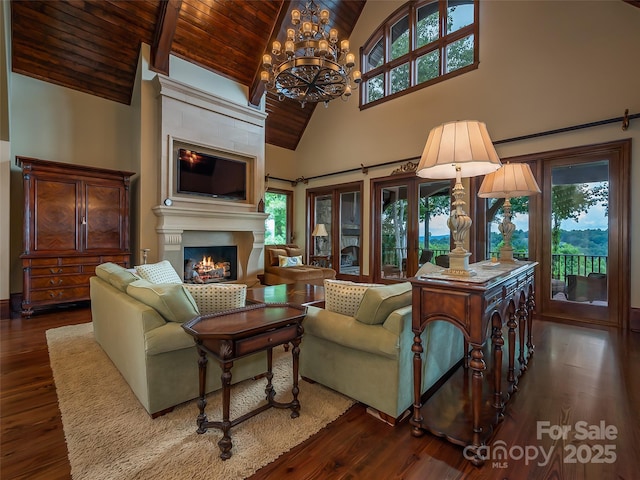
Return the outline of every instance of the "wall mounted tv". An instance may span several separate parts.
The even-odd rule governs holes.
[[[225,158],[210,154],[200,153],[185,149],[178,149],[177,192],[231,200],[247,200],[247,162]]]

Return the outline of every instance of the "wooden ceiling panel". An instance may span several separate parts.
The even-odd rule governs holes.
[[[130,103],[134,85],[141,42],[153,46],[163,11],[163,0],[11,0],[12,31],[12,71],[124,104]],[[283,32],[288,26],[291,8],[301,8],[301,1],[292,0],[183,0],[174,4],[180,9],[170,45],[170,53],[232,79],[250,88],[252,99],[259,99],[260,89],[254,89],[261,69],[261,58],[276,32]],[[316,106],[311,104],[302,109],[296,101],[286,100],[282,102],[268,95],[266,102],[268,117],[266,123],[266,142],[290,149],[295,149]],[[331,11],[332,25],[339,29],[341,39],[348,37],[364,6],[366,0],[319,0],[318,5]]]

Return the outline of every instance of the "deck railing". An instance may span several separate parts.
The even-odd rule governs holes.
[[[567,275],[574,275],[587,276],[591,273],[597,273],[606,274],[608,258],[606,255],[557,254],[552,254],[552,278],[558,280],[566,281]],[[405,266],[403,261],[407,255],[407,249],[399,247],[397,248],[391,248],[383,250],[383,265],[394,265],[401,269]],[[432,250],[433,252],[430,262],[435,264],[436,257],[448,254],[450,250]],[[527,259],[528,254],[514,252],[514,257],[518,259]],[[499,257],[498,252],[491,252],[489,255]]]

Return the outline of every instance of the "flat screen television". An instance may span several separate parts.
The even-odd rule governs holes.
[[[196,152],[186,149],[178,149],[177,192],[231,200],[247,200],[247,162],[225,158],[214,155]]]

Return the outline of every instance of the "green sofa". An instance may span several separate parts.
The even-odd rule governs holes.
[[[184,331],[181,324],[197,315],[211,312],[200,312],[195,300],[198,296],[211,298],[210,292],[224,292],[225,288],[212,285],[200,286],[191,286],[174,283],[152,284],[120,266],[110,263],[96,267],[96,276],[90,278],[91,309],[95,338],[127,382],[142,405],[151,416],[155,417],[186,401],[196,398],[199,393],[198,366],[198,356],[193,338]],[[267,368],[265,351],[235,361],[232,372],[234,383],[262,374]],[[206,383],[208,393],[221,388],[221,370],[216,361],[209,361]],[[226,290],[236,296],[239,285],[230,286]],[[218,303],[210,308],[220,307]],[[189,292],[190,287],[195,295]]]
[[[405,282],[372,288],[368,285],[336,281],[325,281],[325,308],[308,307],[300,355],[300,374],[305,379],[317,382],[344,394],[374,409],[377,416],[394,425],[413,404],[413,353],[411,349],[414,337],[411,326],[412,309],[411,304],[411,283]],[[422,344],[425,352],[422,375],[422,393],[432,386],[463,357],[463,337],[455,327],[448,323],[439,321],[429,325],[422,334]],[[360,290],[360,299],[355,292],[350,299],[345,299],[350,294],[334,294],[336,289]]]

